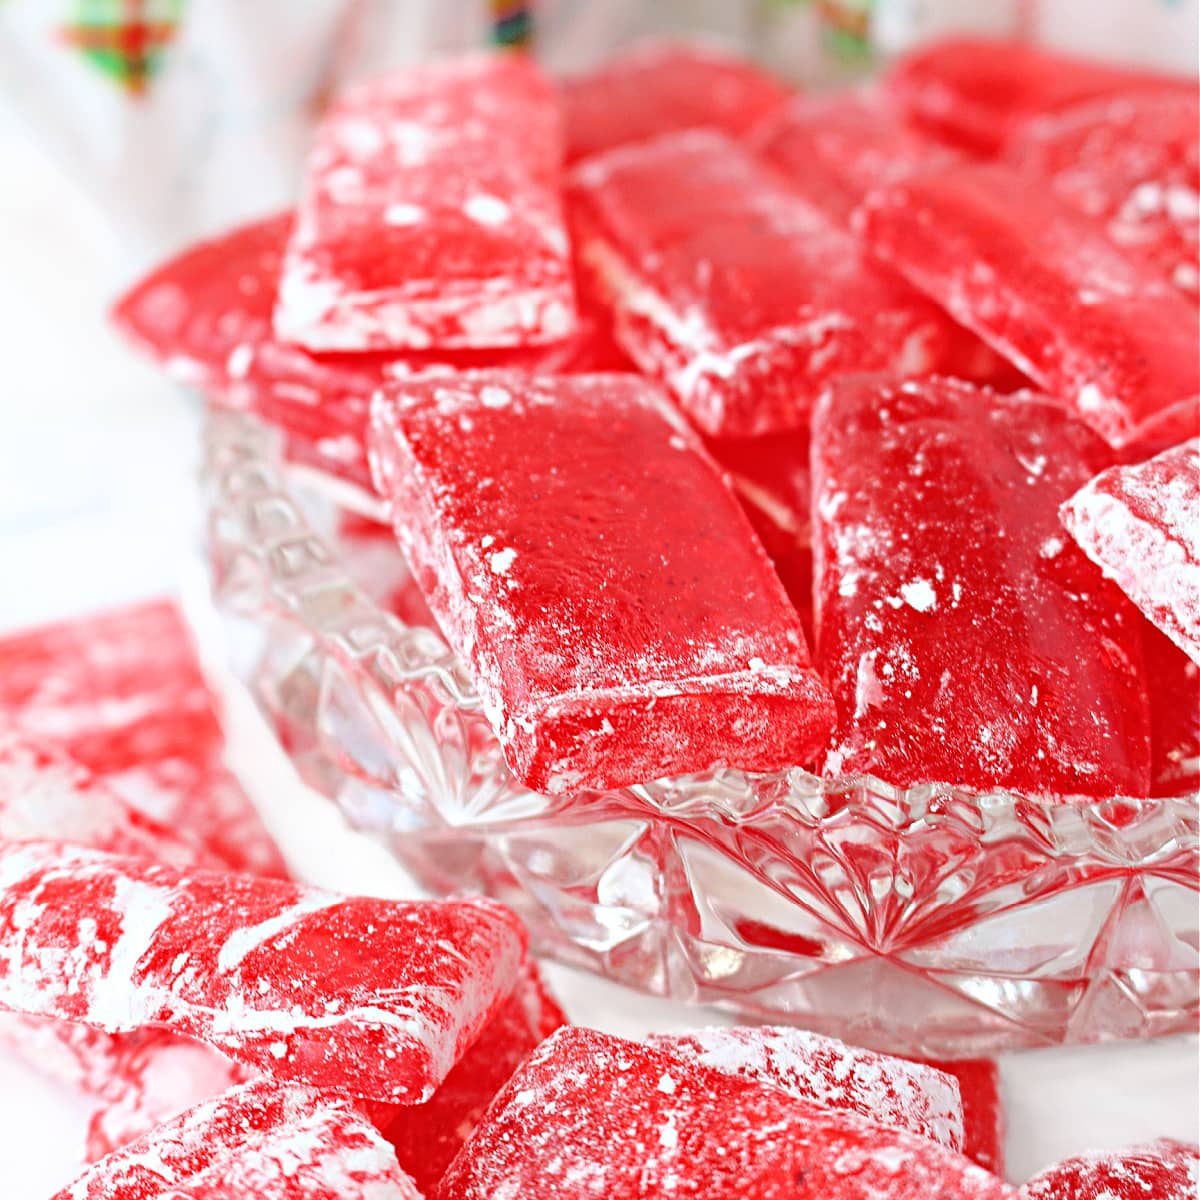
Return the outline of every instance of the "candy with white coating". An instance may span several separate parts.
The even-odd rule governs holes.
[[[1146,462],[1109,468],[1084,486],[1062,506],[1062,521],[1080,547],[1133,601],[1147,618],[1177,644],[1194,662],[1200,663],[1200,440],[1193,440],[1165,451]]]
[[[554,342],[572,333],[576,319],[569,250],[557,187],[562,151],[559,120],[551,89],[530,58],[498,55],[451,60],[414,68],[358,85],[336,102],[320,125],[280,281],[274,326],[280,338],[316,351],[497,347]]]
[[[1068,1159],[1048,1168],[1023,1185],[1019,1192],[1020,1200],[1195,1200],[1200,1183],[1200,1150],[1197,1146],[1169,1139],[1158,1140],[1115,1153],[1090,1153]]]
[[[914,1133],[885,1127],[851,1113],[831,1111],[768,1087],[651,1048],[594,1031],[568,1027],[551,1036],[514,1075],[450,1167],[435,1195],[437,1200],[514,1200],[518,1197],[552,1196],[557,1200],[656,1200],[669,1195],[695,1200],[932,1200],[1013,1200],[1012,1189],[951,1150]]]
[[[798,1099],[829,1109],[854,1113],[887,1126],[912,1132],[955,1150],[962,1150],[964,1116],[955,1079],[932,1067],[845,1044],[838,1040],[795,1028],[779,1026],[740,1026],[700,1029],[678,1034],[650,1034],[647,1045],[723,1072],[783,1090]]]
[[[443,380],[414,380],[376,398],[370,439],[377,487],[388,502],[398,538],[443,632],[469,668],[513,774],[534,790],[551,794],[616,787],[722,765],[767,771],[806,762],[821,743],[833,716],[825,688],[810,667],[803,630],[745,517],[698,439],[655,385],[632,374],[535,378],[474,372]]]
[[[382,1101],[414,1103],[429,1098],[510,990],[524,953],[525,932],[511,912],[489,901],[405,902],[345,897],[276,880],[216,872],[178,870],[57,842],[0,843],[0,1008],[77,1022],[114,1032],[155,1027],[200,1039],[240,1063],[278,1077]]]
[[[994,1059],[963,1059],[951,1061],[935,1061],[930,1064],[953,1077],[957,1082],[962,1105],[963,1121],[962,1153],[996,1175],[1003,1177],[1005,1173],[1006,1116],[1001,1094],[999,1066]]]

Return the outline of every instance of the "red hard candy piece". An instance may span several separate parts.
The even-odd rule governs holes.
[[[1196,1146],[1168,1139],[1159,1140],[1121,1152],[1087,1154],[1066,1160],[1044,1171],[1024,1185],[1019,1192],[1020,1200],[1194,1200],[1200,1181],[1200,1151]]]
[[[1181,795],[1200,789],[1200,666],[1193,662],[1167,637],[1150,623],[1144,621],[1141,626],[1144,661],[1150,700],[1151,726],[1151,796]]]
[[[530,59],[520,56],[482,56],[419,67],[357,86],[337,102],[320,125],[281,278],[274,325],[280,338],[316,351],[496,347],[553,342],[573,332],[575,313],[569,251],[558,190],[562,146],[558,114],[551,88]]]
[[[442,629],[469,667],[513,773],[532,789],[552,794],[616,787],[723,765],[766,771],[805,761],[816,750],[832,716],[826,691],[810,666],[801,625],[744,516],[698,439],[654,385],[634,375],[596,375],[538,379],[500,373],[477,373],[444,380],[414,380],[377,399],[371,425],[376,485],[389,502],[399,541]]]
[[[909,118],[979,153],[994,154],[1029,117],[1059,109],[1080,101],[1142,88],[1179,93],[1194,92],[1196,80],[1119,67],[1062,54],[1026,43],[955,37],[924,46],[900,61],[889,74],[888,87]]]
[[[1005,1167],[1005,1115],[1000,1092],[999,1070],[996,1061],[988,1059],[966,1059],[950,1061],[938,1061],[930,1064],[958,1081],[963,1113],[963,1131],[962,1154],[1002,1178]]]
[[[741,138],[767,114],[779,107],[792,93],[786,85],[747,62],[699,42],[645,41],[610,59],[594,71],[562,80],[559,85],[566,137],[566,157],[568,162],[623,144],[645,140],[667,132],[691,128],[710,128]]]
[[[422,1190],[431,1192],[498,1092],[504,1086],[525,1057],[567,1020],[543,983],[534,964],[530,961],[512,993],[428,1103],[398,1109],[393,1120],[379,1124],[384,1135],[397,1151],[398,1160]]]
[[[1180,404],[1188,406],[1193,430],[1197,424],[1195,397],[1200,391],[1196,309],[1153,268],[1113,247],[1101,227],[1010,168],[987,165],[913,178],[875,193],[857,217],[870,248],[1027,374],[1036,384],[1068,404],[1115,447],[1137,440],[1144,426]]]
[[[866,378],[840,386],[819,406],[813,425],[815,594],[817,605],[817,660],[839,706],[839,727],[825,768],[834,773],[868,772],[899,786],[938,780],[978,788],[1007,787],[1040,794],[1147,795],[1150,755],[1147,701],[1136,618],[1124,598],[1072,544],[1057,521],[1058,505],[1109,459],[1105,444],[1060,406],[1027,393],[1005,398],[951,379],[898,384]]]
[[[1062,521],[1080,547],[1132,600],[1153,624],[1169,636],[1195,662],[1200,663],[1200,440],[1194,440],[1169,449],[1141,464],[1111,467],[1086,484],[1062,506]]]
[[[349,1100],[263,1079],[227,1091],[192,1108],[94,1165],[51,1200],[248,1200],[421,1200],[419,1190],[397,1164],[393,1151]]]
[[[833,379],[848,372],[874,369],[917,375],[944,366],[951,322],[910,288],[867,261],[854,238],[832,217],[797,194],[782,177],[739,144],[713,131],[687,131],[611,151],[583,162],[572,175],[572,220],[578,225],[578,252],[596,290],[612,308],[617,339],[642,370],[663,379],[692,420],[710,436],[744,436],[803,426],[815,399]]]
[[[880,1126],[851,1113],[830,1111],[763,1086],[606,1034],[568,1027],[551,1036],[515,1074],[451,1166],[435,1195],[438,1200],[491,1200],[511,1196],[553,1196],[558,1200],[638,1200],[677,1195],[697,1200],[982,1200],[1011,1200],[1013,1191],[952,1151],[915,1134]]]
[[[738,1077],[781,1089],[794,1097],[826,1109],[854,1113],[882,1125],[920,1135],[957,1151],[963,1147],[963,1110],[954,1079],[932,1067],[854,1047],[831,1038],[788,1027],[744,1026],[702,1029],[674,1035],[651,1035],[647,1040],[651,1047]]]
[[[285,1079],[380,1100],[414,1103],[429,1098],[510,989],[523,954],[524,934],[514,916],[491,902],[408,903],[343,897],[276,880],[206,871],[189,872],[54,842],[0,843],[0,1007],[92,1025],[113,1032],[154,1026],[202,1040],[240,1063]]]
[[[0,717],[30,736],[56,745],[145,815],[230,868],[285,875],[284,863],[247,797],[223,765],[224,741],[214,698],[206,685],[187,626],[174,602],[156,599],[105,612],[0,636]]]
[[[1195,93],[1152,92],[1122,94],[1083,103],[1029,122],[1018,132],[1006,156],[1017,169],[1047,182],[1060,198],[1081,212],[1103,222],[1110,240],[1131,255],[1142,257],[1155,266],[1193,301],[1200,299],[1200,275],[1197,258],[1200,247],[1200,102]]]

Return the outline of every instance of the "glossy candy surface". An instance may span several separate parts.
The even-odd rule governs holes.
[[[1009,167],[985,165],[918,177],[884,188],[870,197],[856,218],[870,248],[1028,375],[1037,385],[1068,404],[1114,446],[1123,446],[1143,436],[1144,427],[1181,408],[1180,420],[1195,429],[1200,380],[1196,310],[1155,268],[1112,247],[1102,228]]]
[[[1152,767],[1151,794],[1155,796],[1176,796],[1200,790],[1200,668],[1164,634],[1147,620],[1142,625],[1143,654],[1150,700]]]
[[[712,131],[688,131],[617,149],[579,165],[571,176],[572,220],[577,227],[578,253],[596,291],[613,309],[616,338],[642,370],[663,380],[692,420],[709,436],[743,436],[803,426],[815,399],[831,380],[849,371],[882,370],[914,375],[943,367],[953,326],[944,315],[901,281],[867,261],[839,220],[796,194],[778,174],[741,145]]]
[[[484,900],[425,903],[348,898],[275,880],[207,871],[188,872],[55,842],[0,843],[0,1007],[121,1032],[150,1026],[201,1039],[237,1061],[275,1076],[375,1099],[414,1103],[428,1098],[481,1029],[511,985],[523,953],[524,932],[508,910]]]
[[[801,625],[743,514],[699,441],[654,385],[630,374],[535,378],[479,373],[445,380],[413,381],[378,399],[372,413],[372,451],[377,487],[389,501],[400,544],[443,630],[470,670],[513,773],[528,787],[551,794],[615,787],[724,764],[765,770],[806,761],[819,746],[832,718],[827,692],[811,669]]]
[[[850,1113],[828,1111],[782,1092],[601,1033],[568,1027],[549,1038],[511,1079],[450,1168],[435,1195],[438,1200],[491,1200],[511,1196],[553,1196],[557,1200],[640,1200],[674,1195],[694,1200],[947,1200],[1006,1200],[1014,1195],[1009,1188],[957,1154],[923,1137],[874,1124]]]
[[[1146,462],[1109,468],[1088,483],[1062,506],[1062,522],[1085,553],[1129,596],[1150,621],[1171,638],[1195,662],[1200,663],[1200,440],[1173,447]]]
[[[1006,398],[952,379],[901,384],[865,379],[840,386],[818,409],[813,430],[815,595],[817,599],[817,660],[839,703],[839,727],[825,766],[832,773],[868,772],[897,785],[939,780],[974,787],[1008,787],[1040,794],[1145,795],[1149,784],[1148,709],[1137,622],[1125,599],[1071,543],[1056,519],[1059,504],[1109,459],[1105,444],[1061,407],[1028,393]]]
[[[549,84],[525,56],[480,56],[423,66],[361,84],[341,97],[320,125],[281,278],[274,324],[281,339],[319,351],[500,347],[558,341],[572,332],[576,318],[569,252],[558,189],[562,147],[558,113]]]
[[[1200,1150],[1195,1146],[1166,1138],[1120,1152],[1087,1154],[1068,1159],[1045,1170],[1020,1189],[1020,1200],[1194,1200],[1200,1183]]]

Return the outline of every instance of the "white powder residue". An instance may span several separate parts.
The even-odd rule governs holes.
[[[476,193],[468,198],[463,205],[463,211],[472,221],[484,226],[495,227],[505,222],[511,217],[511,207],[499,197],[486,193]]]
[[[506,548],[490,555],[489,560],[490,569],[496,574],[503,575],[507,573],[516,557],[516,551],[511,548]]]
[[[259,923],[233,932],[226,940],[218,954],[217,964],[219,971],[228,972],[235,970],[251,952],[266,942],[297,924],[306,916],[329,908],[342,902],[343,898],[337,894],[319,893],[307,895],[295,904],[286,908],[274,917]]]
[[[389,205],[384,211],[383,217],[386,225],[401,227],[416,225],[427,219],[428,214],[425,209],[413,204],[401,202],[397,202]]]
[[[929,580],[920,577],[901,586],[900,590],[902,598],[906,604],[918,612],[925,613],[936,607],[937,599],[936,592]]]

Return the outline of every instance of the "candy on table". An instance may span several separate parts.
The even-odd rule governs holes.
[[[524,932],[509,910],[484,900],[425,903],[349,898],[272,879],[199,870],[188,872],[56,842],[0,842],[0,1008],[84,1023],[116,1033],[150,1026],[197,1038],[244,1065],[289,1079],[382,1101],[413,1103],[428,1099],[510,990],[524,951]]]
[[[526,1056],[567,1020],[546,988],[533,962],[529,962],[510,996],[431,1099],[424,1104],[399,1108],[391,1121],[379,1123],[384,1136],[396,1150],[399,1161],[423,1191],[431,1192],[496,1095]]]
[[[1200,1182],[1200,1150],[1196,1146],[1169,1139],[1158,1140],[1115,1153],[1089,1153],[1065,1160],[1047,1169],[1023,1185],[1019,1192],[1020,1200],[1195,1200]]]
[[[1137,440],[1143,425],[1184,404],[1194,431],[1200,391],[1196,309],[1153,268],[1111,246],[1100,226],[1070,208],[1049,191],[1005,166],[983,165],[912,178],[874,193],[856,216],[869,247],[1027,374],[1036,384],[1068,404],[1115,447]]]
[[[421,1200],[419,1191],[398,1165],[393,1151],[351,1101],[301,1087],[260,1080],[232,1088],[192,1108],[90,1167],[51,1200],[172,1200],[183,1197],[212,1200]]]
[[[224,739],[215,706],[182,615],[172,600],[157,599],[0,636],[0,718],[25,733],[56,745],[139,810],[231,868],[285,876],[283,860],[249,800],[223,764]]]
[[[700,1029],[679,1034],[653,1034],[646,1040],[649,1046],[723,1072],[783,1090],[798,1099],[829,1109],[855,1113],[878,1123],[920,1135],[957,1151],[963,1147],[963,1113],[956,1082],[937,1068],[847,1045],[840,1041],[795,1028],[772,1026],[742,1026]]]
[[[1151,622],[1170,637],[1194,662],[1200,663],[1200,440],[1191,440],[1163,452],[1144,463],[1111,467],[1099,474],[1062,505],[1062,522],[1081,548],[1127,594]]]
[[[811,668],[802,628],[745,517],[699,440],[653,383],[633,375],[578,375],[544,379],[482,372],[441,380],[413,380],[376,399],[370,432],[376,485],[389,503],[401,546],[444,632],[470,670],[513,773],[529,788],[551,794],[616,787],[721,765],[768,771],[810,760],[833,721],[828,693]]]
[[[448,1170],[436,1194],[437,1200],[480,1200],[511,1196],[553,1195],[557,1200],[644,1200],[677,1194],[700,1200],[940,1200],[1010,1200],[1015,1193],[975,1165],[925,1137],[875,1124],[855,1114],[827,1110],[764,1086],[638,1044],[590,1030],[567,1027],[552,1035],[516,1072]]]
[[[1033,120],[1023,127],[1008,148],[1006,158],[1019,170],[1046,181],[1059,197],[1081,212],[1103,222],[1111,242],[1157,266],[1179,290],[1195,301],[1200,298],[1200,101],[1195,93],[1134,92],[1093,100]]]
[[[920,48],[897,63],[889,73],[887,88],[910,119],[977,153],[989,154],[1000,150],[1011,135],[1031,117],[1089,99],[1140,89],[1194,94],[1195,80],[1082,59],[1020,42],[955,37]]]
[[[1148,621],[1142,621],[1143,654],[1150,701],[1151,729],[1151,796],[1174,796],[1200,790],[1200,668],[1163,633]]]
[[[280,338],[319,351],[500,347],[558,341],[572,332],[576,321],[569,249],[558,190],[562,145],[558,111],[550,86],[529,58],[510,55],[473,57],[418,67],[361,84],[344,95],[321,122],[280,280],[274,325]]]
[[[912,374],[942,368],[953,324],[910,287],[867,261],[853,236],[827,213],[798,196],[782,177],[743,146],[718,133],[700,130],[666,135],[586,160],[571,175],[571,210],[581,260],[595,288],[613,310],[617,339],[641,369],[664,380],[693,421],[712,436],[744,436],[803,426],[815,398],[835,378],[850,371],[875,370]]]
[[[611,58],[596,70],[561,80],[558,86],[562,107],[568,163],[620,145],[687,128],[710,128],[741,138],[792,95],[791,88],[751,64],[703,42],[652,40],[642,42]]]
[[[997,1063],[990,1059],[965,1059],[950,1061],[932,1061],[930,1065],[952,1076],[957,1081],[962,1104],[963,1124],[962,1153],[997,1176],[1003,1177],[1005,1166],[1005,1115],[1000,1092],[1000,1075]]]
[[[1147,795],[1150,755],[1147,700],[1136,611],[1067,538],[1056,516],[1062,501],[1111,458],[1103,442],[1059,405],[1027,392],[1006,398],[957,380],[933,379],[904,383],[868,378],[843,383],[819,404],[813,423],[814,557],[818,662],[839,706],[839,725],[825,767],[833,774],[868,772],[898,786],[937,781],[982,788],[1011,787],[1040,794]]]

